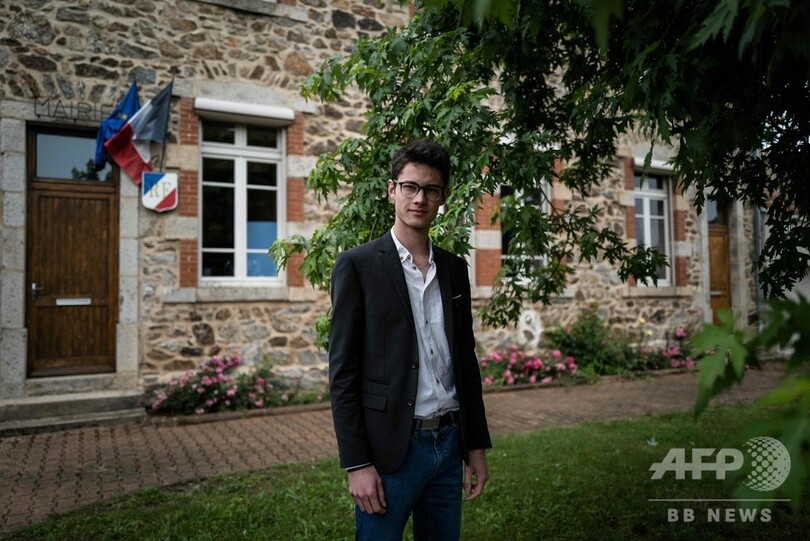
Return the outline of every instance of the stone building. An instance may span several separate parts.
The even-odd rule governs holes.
[[[0,426],[17,426],[56,414],[65,419],[95,411],[118,417],[138,411],[145,387],[165,380],[213,355],[238,352],[248,366],[271,358],[280,376],[295,385],[319,389],[326,381],[326,356],[315,344],[314,320],[328,308],[328,297],[305,284],[295,259],[283,272],[265,254],[275,238],[312,232],[335,209],[306,192],[304,180],[320,154],[332,150],[345,137],[362,132],[364,101],[357,94],[334,106],[303,101],[298,92],[302,81],[325,60],[350,49],[355,38],[407,22],[409,7],[380,0],[7,0],[0,2],[0,205],[3,249],[0,255]],[[652,183],[637,187],[637,174],[648,144],[628,136],[617,158],[615,175],[593,201],[605,207],[604,221],[631,240],[657,244],[671,261],[656,289],[623,283],[606,263],[580,267],[566,294],[547,307],[528,306],[516,329],[478,329],[479,348],[484,352],[510,340],[537,345],[543,328],[570,323],[580,308],[595,302],[609,323],[626,327],[645,317],[661,336],[676,326],[692,327],[712,318],[712,308],[725,305],[744,315],[755,312],[755,287],[749,270],[753,217],[738,204],[697,215],[668,174],[665,155],[655,157]],[[164,171],[178,175],[178,208],[162,214],[143,208],[139,186],[114,166],[97,171],[91,166],[98,128],[135,80],[143,104],[174,79]],[[498,196],[484,200],[473,239],[470,273],[476,299],[486,299],[501,261],[504,238],[488,218]],[[574,197],[563,186],[550,186],[553,205],[567,205]]]

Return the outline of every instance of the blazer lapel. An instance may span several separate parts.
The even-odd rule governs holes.
[[[446,253],[439,249],[434,245],[433,249],[434,253],[434,260],[436,264],[442,302],[445,332],[450,352],[451,359],[453,358],[454,350],[453,297],[451,260]]]
[[[409,296],[399,255],[390,232],[379,238],[379,257],[383,265],[386,269],[394,285],[394,287],[403,305],[412,328],[415,333],[415,326]]]

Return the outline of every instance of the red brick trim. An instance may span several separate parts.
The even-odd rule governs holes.
[[[181,216],[194,217],[198,217],[199,192],[198,171],[194,170],[181,170],[179,174],[179,213]]]
[[[300,111],[295,113],[295,118],[294,123],[287,127],[287,156],[301,156],[305,155],[304,138],[304,114]]]
[[[287,267],[287,287],[302,287],[305,285],[303,276],[300,272],[300,268],[304,257],[302,254],[294,254],[289,257]]]
[[[197,145],[199,141],[199,121],[198,116],[194,110],[194,100],[191,98],[181,98],[180,103],[180,110],[179,143],[182,145]]]
[[[634,190],[635,186],[635,163],[633,158],[622,158],[623,165],[624,169],[624,173],[625,189],[630,191]]]
[[[305,220],[304,206],[305,182],[304,178],[287,178],[287,185],[286,203],[287,207],[287,222],[301,222]]]
[[[675,241],[686,241],[686,229],[685,225],[686,211],[682,210],[674,210],[672,213],[673,233],[673,237]]]
[[[674,259],[674,285],[679,286],[684,286],[688,285],[687,261],[687,257],[683,256],[676,256]]]
[[[498,223],[492,223],[492,218],[499,203],[500,197],[488,194],[484,194],[482,198],[481,205],[475,212],[476,229],[487,230],[499,230],[500,228]]]
[[[487,286],[494,285],[495,278],[501,267],[501,252],[497,249],[477,249],[475,252],[475,283],[479,286]]]
[[[635,214],[635,206],[625,206],[625,238],[635,240],[637,236]]]
[[[188,239],[186,240],[180,240],[180,287],[196,288],[198,284],[198,247],[196,239]]]

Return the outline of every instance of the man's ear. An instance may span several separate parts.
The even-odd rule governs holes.
[[[396,185],[394,183],[390,178],[387,182],[387,192],[389,197],[392,198],[395,196]]]

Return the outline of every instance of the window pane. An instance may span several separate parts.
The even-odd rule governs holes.
[[[270,148],[277,148],[278,143],[277,138],[277,129],[272,128],[248,125],[247,128],[247,142],[248,146],[254,146]]]
[[[248,198],[247,249],[267,249],[277,239],[277,217],[276,192],[264,190],[248,190]]]
[[[663,220],[659,219],[651,219],[650,222],[651,237],[650,241],[652,246],[656,248],[660,253],[665,253],[666,242],[665,239],[665,229]]]
[[[664,190],[665,183],[665,179],[657,175],[652,174],[648,174],[644,177],[642,186],[642,177],[641,173],[636,173],[634,179],[634,185],[635,189],[652,190]]]
[[[248,276],[263,277],[277,276],[277,269],[274,261],[265,253],[248,253],[247,258]]]
[[[637,216],[639,216],[643,215],[644,211],[644,200],[636,197],[635,202],[635,212]]]
[[[276,164],[272,163],[248,162],[247,168],[248,170],[248,175],[247,182],[249,185],[272,186],[277,186],[277,179]]]
[[[234,184],[234,161],[229,159],[209,158],[203,158],[203,182],[213,182]]]
[[[235,127],[233,124],[205,121],[203,124],[203,141],[210,142],[230,144],[234,144],[235,140]]]
[[[209,253],[203,252],[202,263],[202,276],[234,276],[233,254],[229,253]]]
[[[644,236],[644,222],[643,218],[637,217],[635,221],[636,229],[636,241],[639,246],[646,246],[646,240]]]
[[[234,189],[225,187],[203,186],[202,245],[206,248],[234,248]]]
[[[650,202],[650,215],[656,217],[664,217],[664,202],[659,200],[651,199]]]
[[[102,170],[96,171],[94,163],[96,146],[96,138],[70,135],[65,135],[38,133],[36,137],[36,166],[35,177],[65,180],[80,180],[108,182],[112,180],[112,167],[108,161]]]

